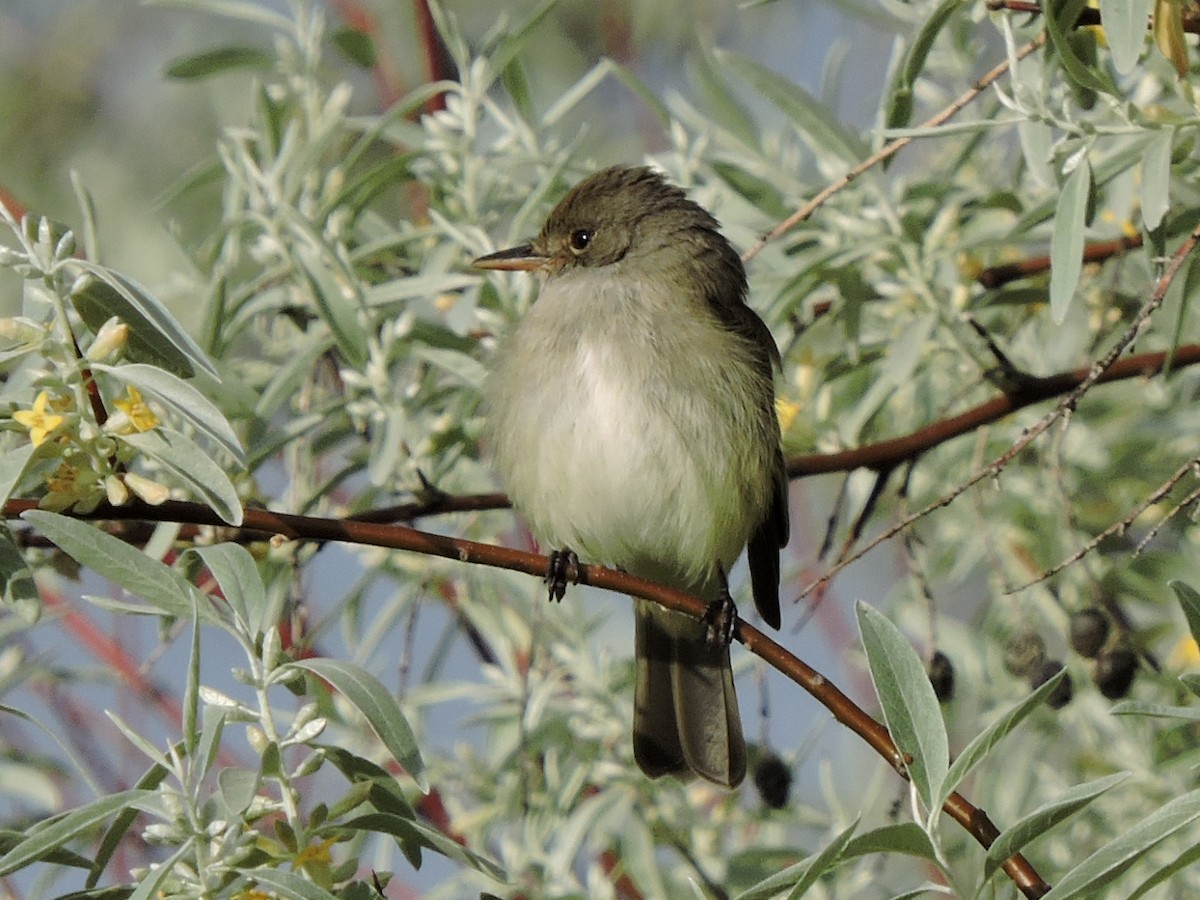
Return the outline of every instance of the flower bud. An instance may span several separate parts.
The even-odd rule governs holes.
[[[145,502],[151,505],[160,505],[168,499],[170,491],[167,487],[157,482],[134,473],[125,473],[124,478],[126,486],[136,495]]]
[[[106,321],[97,334],[86,354],[86,358],[91,362],[105,362],[118,356],[127,344],[129,335],[129,326],[114,316]]]

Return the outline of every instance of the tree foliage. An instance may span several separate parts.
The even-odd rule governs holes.
[[[0,876],[29,896],[371,897],[438,858],[430,896],[596,897],[1133,896],[1195,893],[1200,792],[1195,791],[1197,584],[1197,324],[1191,312],[1199,232],[1192,6],[1173,2],[889,2],[852,7],[896,40],[872,128],[849,126],[831,98],[855,76],[831,49],[822,92],[698,36],[681,37],[691,94],[652,89],[636,52],[600,54],[572,81],[538,68],[539,41],[570,18],[551,0],[477,34],[443,4],[414,4],[425,81],[391,96],[393,43],[364,7],[294,0],[285,10],[227,0],[160,0],[155,6],[234,22],[246,38],[172,61],[166,76],[190,83],[237,77],[249,107],[167,200],[186,257],[187,313],[99,255],[106,214],[78,176],[70,226],[4,201],[0,264],[19,288],[19,314],[0,321],[3,628]],[[763,708],[753,793],[646,780],[632,764],[629,654],[594,638],[623,613],[619,598],[572,593],[552,609],[529,574],[544,571],[492,484],[477,395],[495,340],[535,298],[529,278],[471,272],[469,259],[530,236],[563,190],[630,142],[717,216],[748,262],[753,298],[784,354],[778,396],[800,536],[785,556],[785,630],[773,639],[743,621],[737,635],[756,660],[740,688]],[[83,642],[130,703],[107,712],[111,755],[140,758],[140,778],[122,779],[62,715],[87,699],[88,663],[30,654],[48,631]],[[699,601],[590,565],[580,580],[699,613]],[[136,658],[94,626],[101,612],[129,630],[149,621],[156,648]],[[842,688],[801,660],[824,639],[851,658]],[[803,688],[839,722],[832,740],[794,723]],[[854,600],[860,640],[850,647],[829,628],[829,606]],[[176,663],[165,685],[147,673],[164,654]],[[364,101],[364,72],[382,84],[378,109]],[[602,117],[614,102],[634,125]],[[848,687],[863,672],[875,695]]]

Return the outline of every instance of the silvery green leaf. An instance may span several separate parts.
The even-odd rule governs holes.
[[[899,752],[908,759],[907,768],[913,784],[929,813],[933,815],[940,807],[941,787],[945,780],[949,765],[948,740],[939,704],[923,664],[909,643],[894,625],[879,612],[859,601],[856,611],[872,678],[887,727]]]
[[[1067,671],[1064,667],[1020,702],[977,735],[957,757],[949,770],[942,788],[941,801],[945,799],[992,750],[1002,739],[1013,731],[1035,710],[1042,708],[1046,699],[1066,676]]]
[[[1128,75],[1136,64],[1146,43],[1148,34],[1147,23],[1151,14],[1153,0],[1099,0],[1099,7],[1106,40],[1110,50],[1114,66],[1121,75]]]
[[[773,874],[735,896],[734,900],[765,900],[777,897],[798,898],[823,874],[836,864],[853,837],[858,825],[857,820],[840,833],[823,849],[780,871]]]
[[[1056,208],[1050,247],[1051,268],[1050,289],[1050,312],[1055,323],[1061,324],[1076,290],[1081,272],[1085,233],[1085,220],[1092,183],[1091,169],[1085,157],[1066,178]]]
[[[335,271],[329,264],[330,254],[321,254],[309,247],[299,246],[296,250],[296,257],[302,271],[309,281],[315,304],[323,320],[329,328],[341,353],[350,364],[360,367],[366,363],[368,335],[359,317],[360,307],[357,288],[352,286],[350,276],[339,268]]]
[[[374,676],[354,664],[329,658],[316,658],[295,661],[287,667],[305,670],[328,682],[360,712],[387,749],[423,791],[429,789],[424,774],[424,765],[411,728],[394,697]]]
[[[0,503],[7,502],[16,487],[35,451],[32,443],[25,443],[5,453],[0,458]]]
[[[1071,788],[1060,796],[1042,805],[1007,828],[999,835],[988,850],[984,868],[985,879],[994,873],[1006,859],[1015,854],[1023,851],[1026,846],[1061,822],[1088,806],[1095,799],[1128,777],[1129,773],[1125,772],[1108,776]]]
[[[1200,643],[1200,593],[1184,582],[1177,580],[1172,580],[1169,585],[1175,594],[1183,612],[1193,639]]]
[[[188,552],[193,553],[201,559],[219,586],[222,594],[240,625],[246,629],[246,637],[252,641],[260,634],[264,627],[263,615],[268,606],[266,592],[258,569],[248,550],[237,544],[223,543],[214,546],[190,548]]]
[[[1141,204],[1143,220],[1147,229],[1152,230],[1157,229],[1169,208],[1169,190],[1171,170],[1171,160],[1175,131],[1173,127],[1160,128],[1154,132],[1142,158],[1141,169],[1142,176],[1141,191]]]
[[[749,58],[718,49],[716,53],[717,62],[725,66],[783,112],[799,132],[807,138],[814,150],[834,155],[847,164],[857,163],[866,155],[867,149],[860,138],[830,114],[829,109],[801,87]]]
[[[222,412],[196,388],[167,371],[150,365],[136,363],[116,366],[92,363],[93,371],[103,372],[156,400],[188,422],[198,431],[231,455],[240,467],[245,465],[245,454],[237,437]]]
[[[1192,791],[1172,799],[1133,826],[1126,825],[1117,837],[1093,853],[1057,880],[1052,889],[1041,900],[1069,900],[1073,898],[1104,896],[1116,877],[1166,838],[1182,831],[1194,839],[1195,826],[1200,817],[1200,792]]]
[[[230,525],[240,525],[243,517],[241,502],[236,489],[225,470],[189,438],[174,430],[160,426],[150,431],[118,436],[118,440],[159,463]]]
[[[105,796],[93,802],[77,808],[56,819],[44,820],[27,831],[27,836],[0,857],[0,876],[7,876],[45,858],[71,841],[90,835],[95,826],[109,817],[153,793],[146,790],[129,790]]]
[[[199,609],[201,617],[208,622],[219,623],[220,619],[207,597],[171,567],[149,557],[120,539],[106,533],[92,524],[42,510],[31,510],[23,513],[22,518],[75,560],[141,598],[161,613],[177,618],[190,618],[194,609]]]
[[[160,301],[133,279],[102,266],[82,260],[71,260],[69,265],[84,272],[72,289],[71,300],[80,316],[93,331],[97,331],[113,315],[129,326],[130,334],[126,352],[132,359],[145,361],[166,369],[182,377],[190,377],[197,368],[217,378],[217,373],[208,357]]]

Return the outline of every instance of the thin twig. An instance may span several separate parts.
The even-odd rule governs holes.
[[[1199,225],[1173,254],[1153,293],[1109,352],[1091,366],[1084,378],[1033,426],[1026,430],[1010,448],[991,462],[977,470],[953,489],[917,512],[907,515],[884,531],[856,553],[834,565],[801,592],[801,598],[829,581],[833,575],[860,559],[868,552],[931,513],[950,504],[971,487],[990,477],[997,477],[1006,465],[1067,412],[1074,409],[1083,395],[1102,379],[1142,331],[1150,316],[1162,303],[1166,293],[1186,258],[1200,241]]]
[[[779,223],[742,254],[742,262],[747,262],[759,253],[765,246],[808,218],[826,202],[871,168],[888,159],[916,139],[911,135],[894,139],[857,165],[836,181],[828,185],[799,210]],[[920,128],[934,128],[943,124],[975,99],[991,85],[1008,71],[1010,62],[1006,59],[984,75],[954,101],[922,124]],[[1045,32],[1016,51],[1015,59],[1021,60],[1035,51],[1046,42]]]

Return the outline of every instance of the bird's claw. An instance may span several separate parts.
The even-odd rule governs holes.
[[[577,554],[568,548],[564,548],[550,552],[546,576],[546,582],[548,586],[548,599],[559,603],[564,597],[569,583],[578,583],[579,575],[578,571],[579,561]]]
[[[704,640],[711,646],[728,646],[734,638],[738,616],[736,606],[727,590],[723,590],[720,596],[709,604],[701,620],[704,626]]]

